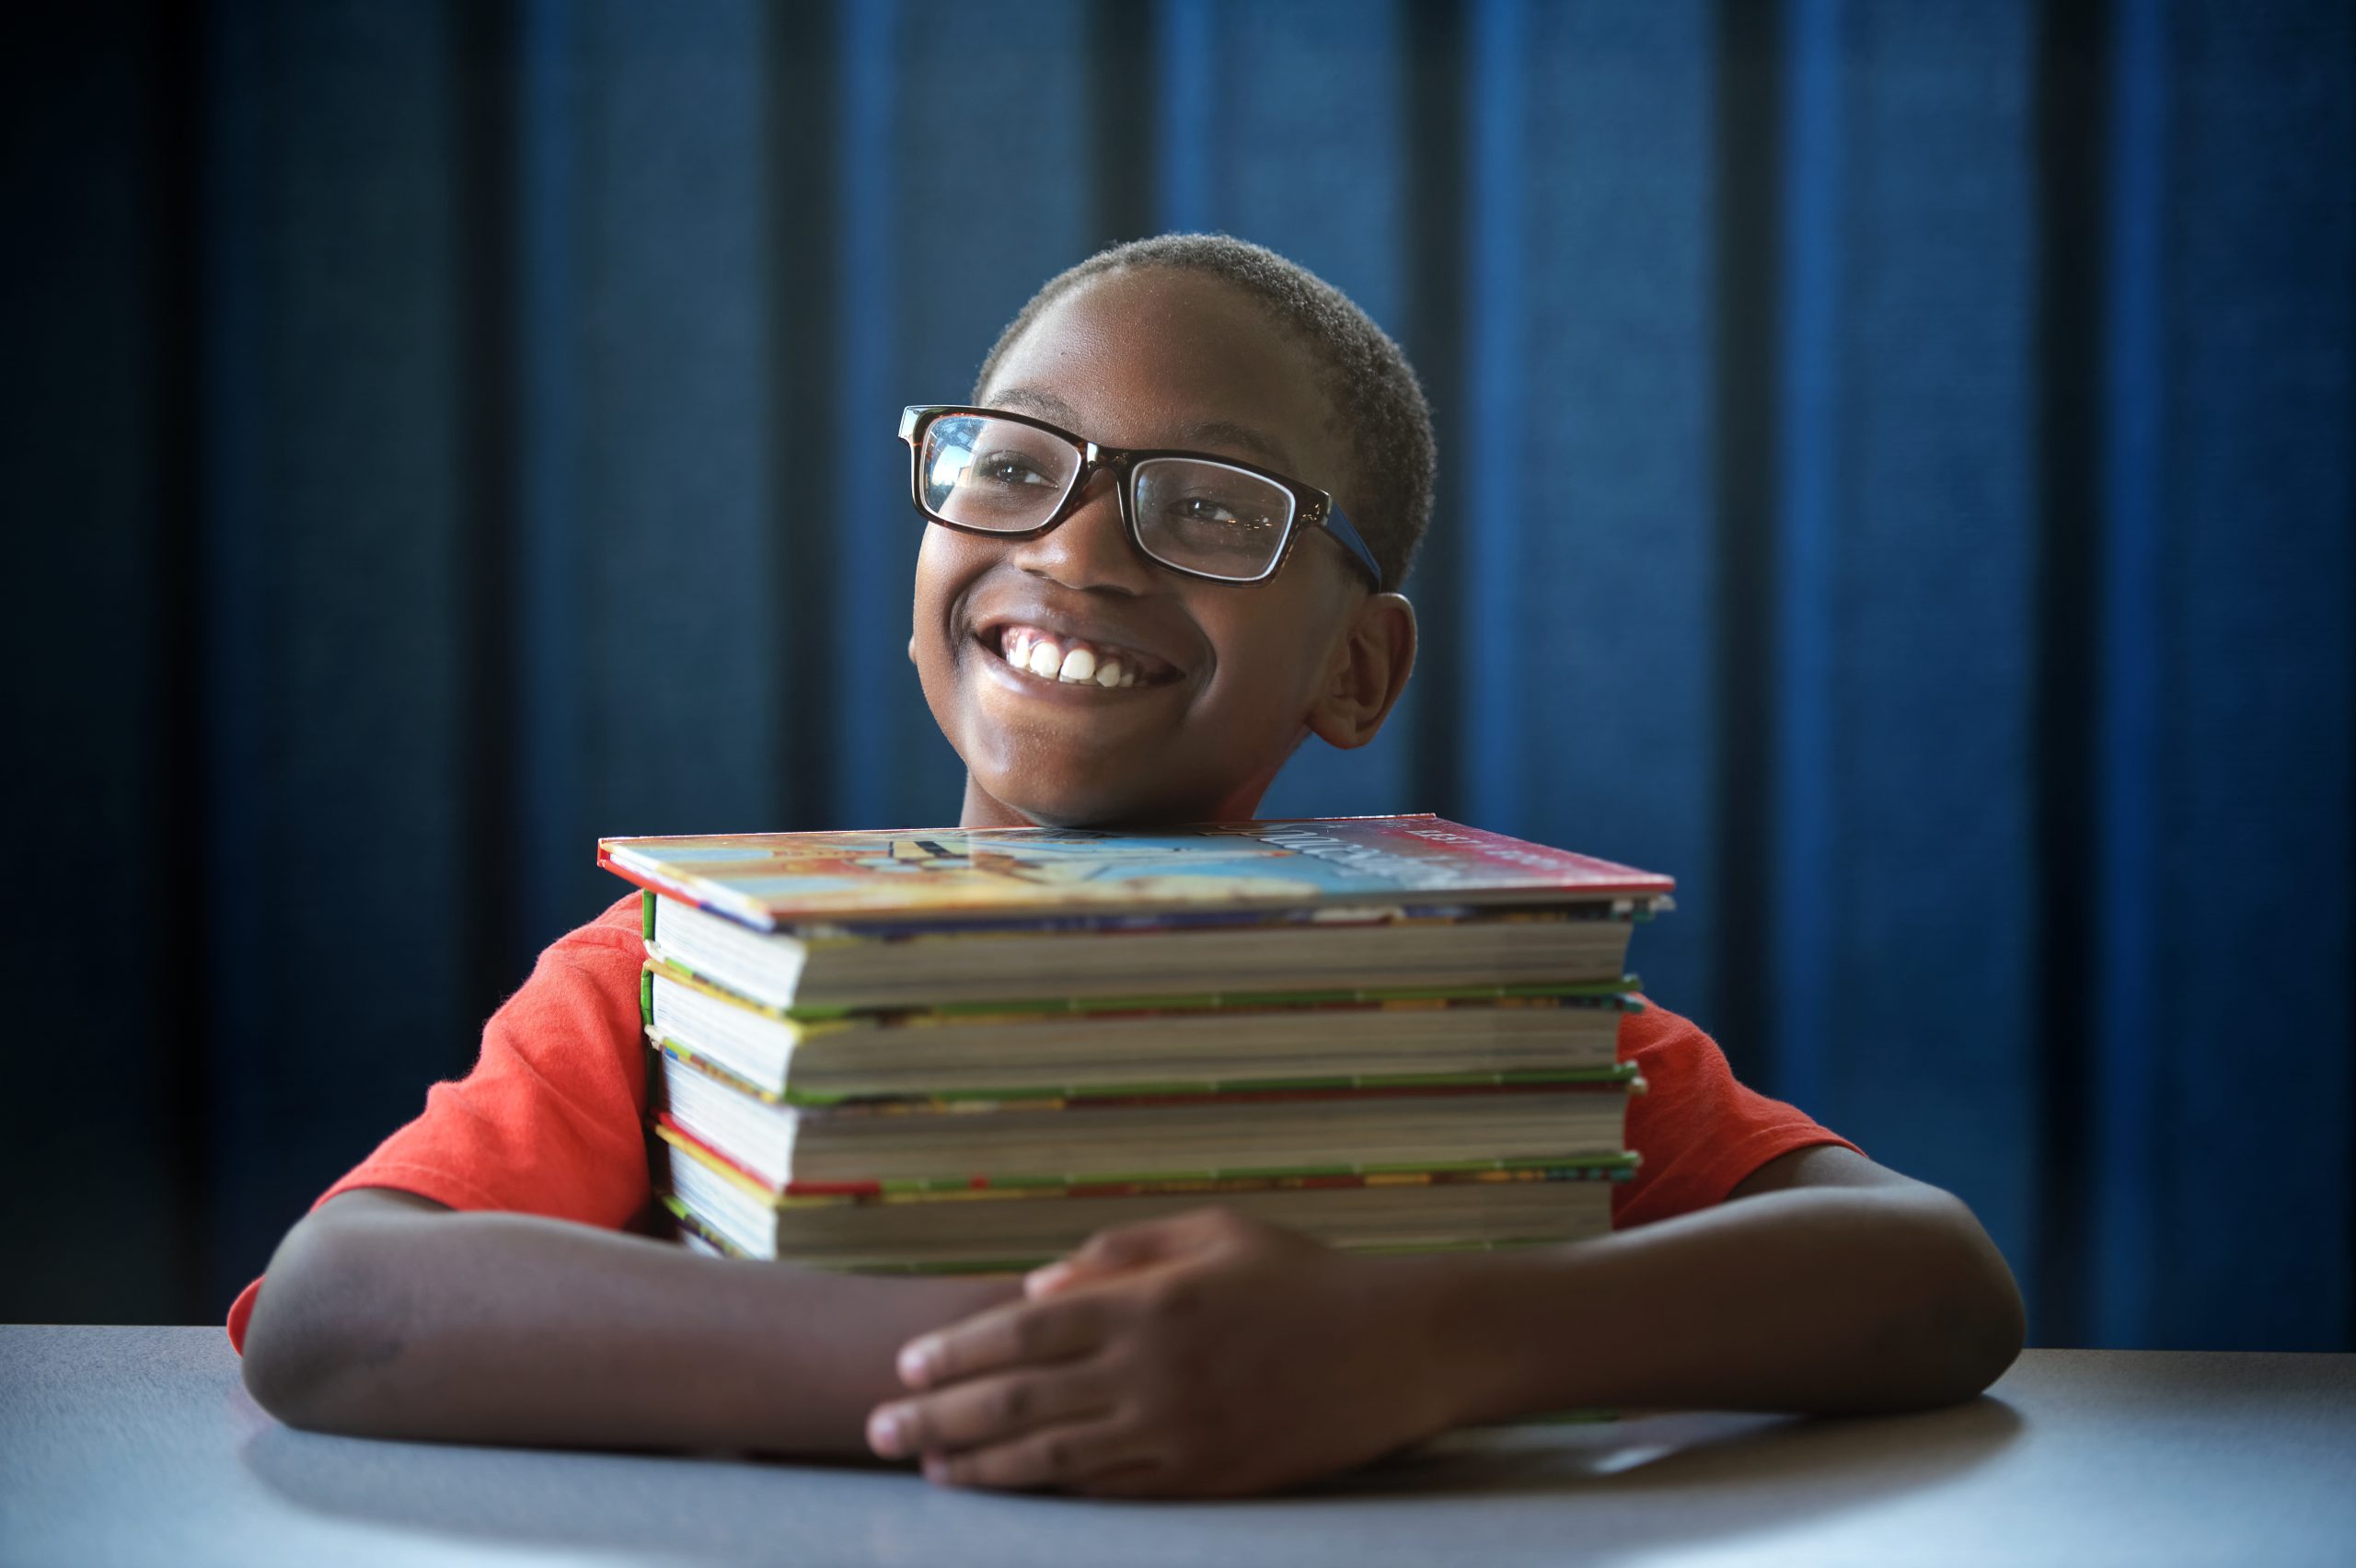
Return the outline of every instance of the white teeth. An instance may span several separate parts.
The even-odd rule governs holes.
[[[1082,644],[1066,650],[1058,639],[1029,628],[1011,628],[1001,634],[1000,650],[1005,662],[1035,676],[1066,684],[1092,684],[1106,689],[1131,687],[1140,684],[1138,672],[1119,657]]]

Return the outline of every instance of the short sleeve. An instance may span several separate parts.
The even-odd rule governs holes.
[[[642,961],[639,895],[632,894],[545,950],[525,984],[500,1008],[486,1026],[478,1064],[464,1079],[432,1086],[423,1111],[322,1194],[313,1206],[355,1188],[387,1188],[410,1193],[459,1210],[531,1213],[617,1229],[629,1224],[649,1202],[650,1187],[642,1128],[647,1100],[638,981]],[[239,1349],[261,1281],[245,1289],[230,1310],[228,1331]]]
[[[1626,1144],[1641,1157],[1636,1176],[1614,1193],[1614,1228],[1625,1229],[1722,1204],[1743,1180],[1780,1155],[1811,1146],[1857,1147],[1788,1105],[1740,1085],[1714,1039],[1692,1022],[1653,1004],[1622,1020],[1619,1058],[1636,1064],[1647,1089],[1630,1102]]]

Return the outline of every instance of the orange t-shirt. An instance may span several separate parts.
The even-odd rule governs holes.
[[[317,1201],[356,1188],[398,1188],[459,1210],[522,1211],[616,1229],[630,1224],[652,1200],[643,1124],[647,1103],[638,980],[642,958],[640,895],[634,893],[545,950],[528,980],[487,1023],[479,1062],[466,1079],[433,1085],[422,1111]],[[1614,1228],[1625,1228],[1720,1204],[1749,1175],[1781,1154],[1817,1144],[1852,1146],[1792,1107],[1760,1095],[1738,1083],[1716,1043],[1689,1020],[1652,1005],[1623,1020],[1618,1054],[1637,1064],[1649,1090],[1630,1103],[1626,1141],[1644,1157],[1636,1175],[1614,1192]],[[228,1332],[239,1350],[261,1283],[258,1279],[241,1293],[228,1313]]]

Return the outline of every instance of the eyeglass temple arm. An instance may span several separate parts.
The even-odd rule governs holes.
[[[1378,592],[1382,588],[1383,573],[1369,546],[1336,503],[1326,508],[1322,525],[1354,557],[1365,569]]]

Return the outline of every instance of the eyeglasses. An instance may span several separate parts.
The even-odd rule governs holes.
[[[898,434],[911,448],[911,494],[915,507],[928,521],[968,533],[1011,538],[1039,536],[1067,519],[1095,472],[1108,468],[1116,476],[1121,512],[1131,540],[1148,559],[1183,575],[1237,584],[1263,583],[1277,573],[1304,533],[1321,529],[1345,548],[1379,590],[1383,575],[1369,548],[1328,493],[1272,471],[1211,455],[1171,450],[1108,448],[1035,419],[1006,411],[959,406],[917,405],[904,409]]]

